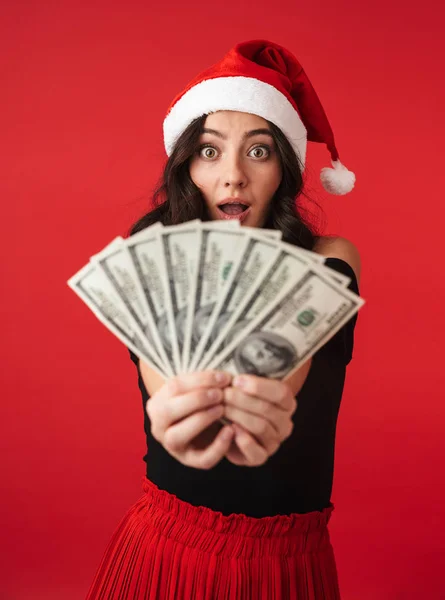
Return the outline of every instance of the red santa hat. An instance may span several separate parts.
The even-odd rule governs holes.
[[[303,168],[305,164],[307,140],[326,144],[331,156],[332,167],[322,168],[320,177],[323,186],[329,193],[340,195],[350,192],[354,187],[355,175],[340,162],[332,130],[320,101],[305,72],[295,56],[282,46],[267,40],[252,40],[237,44],[218,62],[195,77],[182,92],[175,97],[168,110],[163,126],[166,154],[170,156],[178,138],[192,121],[203,115],[222,110],[240,111],[257,115],[273,123],[283,131],[298,156]]]

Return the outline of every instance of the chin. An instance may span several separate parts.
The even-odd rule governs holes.
[[[241,226],[251,227],[253,228],[260,227],[260,226],[256,220],[252,219],[246,219],[246,221],[242,223],[241,222]]]
[[[259,228],[264,227],[265,223],[265,219],[261,219],[260,217],[252,215],[248,215],[250,216],[242,223],[242,225],[250,227],[254,227]]]
[[[240,221],[240,225],[242,226],[253,227],[261,227],[261,221],[262,223],[261,217],[257,214],[251,212],[253,211],[249,211],[249,213],[244,220]]]

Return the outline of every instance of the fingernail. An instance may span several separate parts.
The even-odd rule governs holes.
[[[222,393],[220,389],[218,388],[216,389],[211,389],[207,391],[207,395],[210,400],[215,401],[220,400],[222,395]]]
[[[224,383],[229,381],[230,376],[229,374],[225,372],[220,371],[215,373],[215,379],[217,382],[218,383]]]
[[[243,376],[238,375],[233,379],[232,384],[232,386],[237,387],[244,387],[247,383],[247,379]]]
[[[231,427],[227,427],[222,431],[221,435],[221,439],[224,441],[226,441],[232,438],[233,436],[233,430]]]

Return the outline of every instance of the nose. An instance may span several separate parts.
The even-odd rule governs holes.
[[[245,187],[247,180],[246,174],[243,168],[244,167],[238,153],[234,152],[227,156],[225,162],[224,183],[225,187],[232,187],[236,188],[241,187]]]

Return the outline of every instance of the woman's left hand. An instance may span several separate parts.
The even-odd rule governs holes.
[[[277,451],[283,441],[291,435],[293,428],[292,416],[297,408],[297,402],[289,384],[283,381],[243,374],[235,377],[230,387],[224,388],[224,417],[233,422],[236,435],[226,455],[227,459],[234,464],[242,466],[258,466],[262,464]]]

